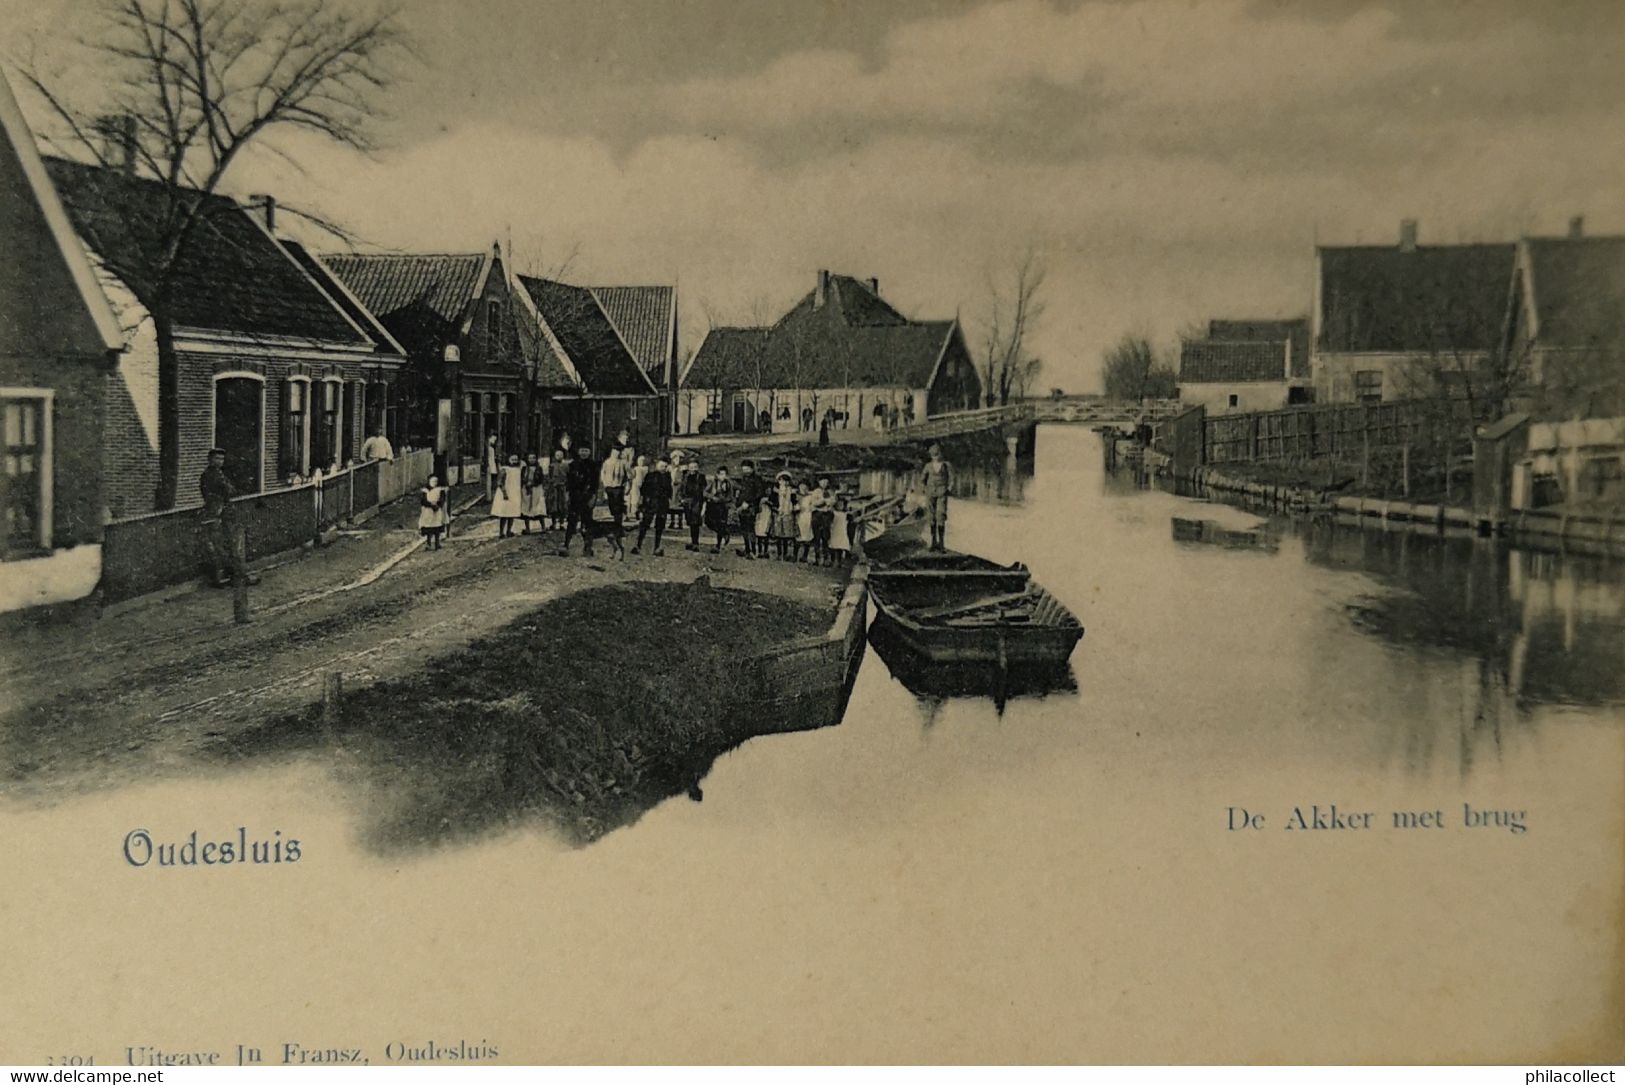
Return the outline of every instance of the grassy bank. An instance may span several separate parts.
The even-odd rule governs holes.
[[[686,790],[697,796],[697,783],[716,757],[752,735],[750,678],[741,661],[764,648],[826,630],[831,615],[822,609],[768,594],[712,587],[703,580],[694,584],[630,583],[580,592],[543,605],[500,631],[406,679],[381,682],[343,695],[334,718],[328,720],[319,706],[222,743],[217,752],[229,761],[330,743],[344,752],[338,763],[348,787],[365,797],[368,845],[385,852],[471,835],[523,819],[542,818],[579,845],[636,819],[646,808]]]

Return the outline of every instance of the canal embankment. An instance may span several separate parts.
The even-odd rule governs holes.
[[[1299,517],[1331,515],[1343,521],[1373,528],[1441,533],[1460,532],[1505,539],[1514,544],[1539,549],[1568,549],[1611,556],[1625,556],[1625,510],[1559,507],[1515,510],[1493,518],[1468,506],[1375,493],[1343,493],[1259,479],[1256,474],[1228,464],[1225,468],[1195,467],[1180,471],[1153,451],[1136,470],[1184,495],[1234,503],[1258,512]]]
[[[437,843],[524,819],[539,818],[579,845],[632,822],[651,806],[679,794],[702,799],[698,783],[718,756],[755,736],[823,727],[838,722],[862,646],[863,583],[855,579],[833,610],[766,591],[716,587],[703,577],[691,583],[636,582],[592,588],[543,604],[450,657],[410,674],[342,693],[217,744],[212,755],[232,761],[293,749],[320,749],[335,754],[369,798],[368,842],[380,852]]]

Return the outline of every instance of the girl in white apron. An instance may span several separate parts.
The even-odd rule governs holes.
[[[813,543],[813,516],[816,500],[806,482],[799,484],[796,500],[796,522],[797,561],[807,562]]]
[[[443,534],[449,523],[449,491],[441,485],[437,476],[431,476],[420,494],[420,512],[419,523],[420,531],[426,540],[426,548],[437,551],[441,549]]]
[[[546,486],[546,470],[540,463],[537,453],[530,453],[521,472],[520,481],[521,499],[520,516],[523,521],[522,533],[529,534],[534,521],[540,531],[547,515]]]
[[[499,521],[499,538],[510,537],[513,533],[513,522],[521,513],[521,469],[518,458],[515,453],[509,457],[509,464],[501,469],[496,478],[490,514]]]

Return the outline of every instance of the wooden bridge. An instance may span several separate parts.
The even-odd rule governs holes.
[[[902,441],[928,440],[975,432],[1000,430],[1007,438],[1039,422],[1060,422],[1094,425],[1132,425],[1141,420],[1155,422],[1178,414],[1183,407],[1179,400],[1146,400],[1139,403],[1077,397],[1026,401],[1005,405],[942,414],[886,432],[887,439]]]
[[[1060,397],[1030,401],[1035,420],[1042,422],[1059,422],[1095,425],[1119,425],[1130,426],[1141,420],[1155,422],[1178,414],[1184,406],[1179,399],[1149,399],[1137,402],[1109,400],[1092,397]]]
[[[1032,424],[1034,420],[1033,405],[1022,403],[954,412],[935,416],[920,422],[898,427],[888,432],[887,437],[897,441],[911,441],[935,439],[957,435],[994,430],[1005,431]]]

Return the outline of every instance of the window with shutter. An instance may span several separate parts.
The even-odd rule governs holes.
[[[285,380],[283,389],[282,432],[280,466],[284,477],[303,476],[308,471],[310,390],[308,378],[293,377]]]

